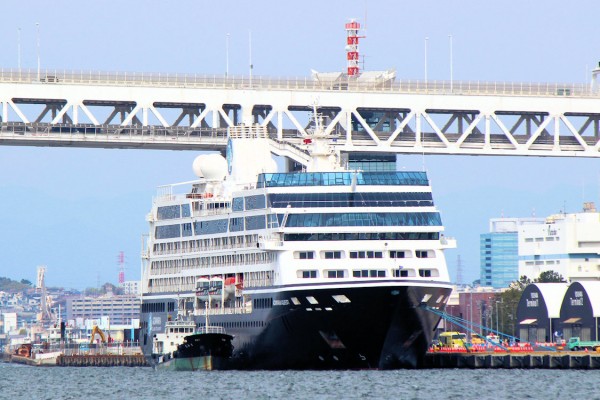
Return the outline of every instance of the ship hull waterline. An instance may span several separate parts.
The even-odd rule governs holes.
[[[447,299],[451,291],[450,286],[417,284],[403,285],[398,282],[379,282],[375,285],[362,285],[334,288],[328,286],[270,291],[253,291],[252,298],[272,298],[272,307],[254,310],[246,314],[221,314],[211,315],[211,324],[223,326],[234,336],[233,344],[234,350],[232,358],[228,360],[226,369],[270,369],[275,370],[296,369],[381,369],[416,368],[422,365],[424,357],[440,318],[420,305],[425,305],[443,310],[444,304],[439,304],[439,299]],[[155,324],[160,321],[166,321],[171,315],[164,313],[151,313],[141,315],[150,324],[155,323],[151,330],[155,332],[165,328]],[[146,338],[145,355],[151,352],[151,341]],[[205,316],[195,316],[195,322],[201,326]],[[348,300],[339,302],[340,297]]]

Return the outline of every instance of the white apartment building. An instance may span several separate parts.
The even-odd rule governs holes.
[[[579,213],[561,214],[550,215],[543,224],[530,224],[520,226],[518,232],[519,277],[525,275],[532,280],[538,277],[542,272],[549,271],[557,272],[570,282],[573,281],[600,280],[600,213],[596,211],[594,203],[584,203],[584,211]]]

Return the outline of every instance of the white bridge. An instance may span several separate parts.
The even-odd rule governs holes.
[[[227,127],[243,123],[265,125],[272,139],[273,152],[305,163],[304,138],[307,134],[308,116],[314,103],[324,116],[325,130],[342,152],[494,155],[565,156],[600,157],[600,92],[595,85],[544,83],[405,81],[348,79],[341,76],[336,79],[243,77],[162,74],[0,70],[0,144],[24,146],[56,146],[198,150],[224,150],[227,138]]]

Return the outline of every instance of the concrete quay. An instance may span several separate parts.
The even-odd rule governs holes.
[[[497,368],[510,369],[514,368],[527,369],[600,369],[600,353],[570,352],[538,352],[516,353],[470,353],[458,352],[454,353],[442,352],[431,352],[426,354],[423,366],[425,368],[469,368],[473,369],[478,368]]]

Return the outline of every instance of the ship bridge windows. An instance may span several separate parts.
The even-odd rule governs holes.
[[[350,258],[353,259],[376,258],[383,258],[383,252],[379,251],[352,251],[349,254]]]
[[[155,239],[166,239],[180,237],[181,235],[181,227],[179,223],[175,225],[168,225],[156,226],[155,231]]]
[[[264,195],[252,195],[254,196],[249,196],[245,197],[245,209],[247,210],[251,210],[262,209],[266,208],[266,204],[265,197]]]
[[[253,216],[245,217],[246,230],[250,230],[265,229],[266,225],[265,219],[265,215],[256,215],[258,216]]]
[[[186,223],[182,224],[182,236],[184,237],[188,237],[193,235],[192,227],[192,223]]]
[[[197,235],[215,234],[222,233],[226,233],[228,225],[228,219],[217,219],[219,220],[200,221],[194,223],[194,229]]]
[[[259,174],[257,182],[257,188],[272,187],[322,186],[334,186],[369,185],[399,186],[403,185],[428,186],[428,180],[425,172],[384,171],[386,172],[326,172],[304,173],[267,173]]]
[[[372,270],[362,269],[360,270],[353,270],[352,273],[354,278],[385,278],[386,276],[386,271],[384,270]]]
[[[368,193],[355,192],[351,193],[286,193],[268,194],[269,205],[274,208],[285,208],[289,206],[293,208],[334,207],[425,207],[434,205],[431,192],[400,192]]]
[[[234,218],[230,218],[229,223],[229,231],[232,232],[236,232],[243,231],[244,229],[244,218],[242,217],[238,217]]]
[[[232,205],[232,211],[236,212],[243,211],[243,207],[244,201],[243,197],[239,197],[237,198],[233,198]]]
[[[157,219],[160,220],[173,219],[180,218],[181,216],[181,212],[180,205],[172,205],[170,206],[166,206],[158,207],[157,210]]]
[[[325,213],[289,214],[285,226],[286,227],[311,227],[334,226],[440,226],[442,225],[440,216],[438,212],[413,212],[411,213]]]

